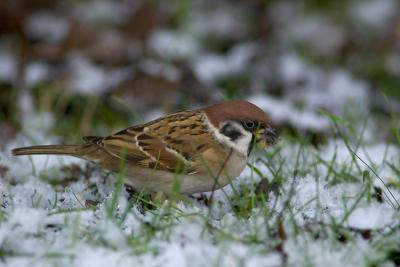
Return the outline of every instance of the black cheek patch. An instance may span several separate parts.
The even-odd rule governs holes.
[[[225,124],[221,130],[221,133],[228,137],[233,141],[237,140],[238,138],[242,136],[241,132],[240,132],[233,127],[229,124]]]

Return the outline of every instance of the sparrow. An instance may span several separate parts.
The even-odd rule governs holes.
[[[126,184],[138,190],[145,190],[149,192],[156,192],[171,193],[177,190],[182,194],[191,194],[201,192],[213,191],[226,185],[239,176],[246,166],[250,153],[255,145],[261,148],[266,148],[273,145],[277,139],[275,131],[270,125],[270,121],[265,112],[255,105],[246,101],[238,100],[231,100],[215,104],[201,109],[184,111],[165,116],[149,122],[130,127],[106,137],[87,136],[83,137],[84,143],[75,145],[49,145],[24,147],[13,149],[12,152],[14,156],[42,154],[65,155],[81,158],[95,163],[110,171],[117,172],[124,170]]]

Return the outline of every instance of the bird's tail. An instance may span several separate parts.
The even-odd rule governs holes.
[[[81,157],[84,153],[86,149],[85,148],[86,145],[42,145],[40,146],[33,146],[17,148],[12,150],[12,154],[15,156],[26,155],[42,155],[46,154],[57,155],[68,155],[72,156]]]

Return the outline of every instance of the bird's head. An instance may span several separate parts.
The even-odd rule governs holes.
[[[276,143],[278,137],[274,129],[270,125],[270,121],[265,112],[255,105],[246,101],[238,100],[228,100],[205,108],[204,111],[212,125],[217,129],[220,135],[217,135],[217,139],[219,136],[221,142],[226,143],[240,152],[247,155],[251,152],[254,144],[258,147],[264,149]]]

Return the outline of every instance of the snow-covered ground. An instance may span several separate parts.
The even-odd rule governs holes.
[[[388,88],[400,79],[398,46],[399,4],[394,0],[369,0],[313,7],[310,1],[270,1],[263,5],[257,1],[243,1],[234,5],[227,1],[177,1],[171,6],[150,1],[75,1],[44,10],[33,9],[20,24],[26,47],[33,46],[24,54],[17,51],[25,45],[13,45],[14,37],[0,39],[0,86],[10,90],[0,96],[11,97],[12,105],[0,101],[0,108],[18,127],[0,146],[0,266],[97,266],[227,266],[400,266],[400,166],[399,101],[384,92],[380,78]],[[149,204],[149,199],[139,194],[131,197],[125,188],[118,193],[118,176],[75,158],[55,156],[11,157],[10,150],[19,146],[59,143],[62,137],[54,136],[62,115],[67,117],[63,123],[71,121],[70,132],[89,130],[73,129],[74,114],[90,121],[94,106],[79,115],[81,103],[104,103],[122,114],[133,113],[135,122],[154,118],[186,105],[195,108],[205,103],[220,100],[231,95],[248,100],[264,110],[282,134],[279,144],[267,150],[254,153],[247,168],[232,184],[214,193],[212,203],[208,203],[211,193],[198,194],[179,200],[173,199]],[[93,131],[106,132],[111,125],[104,126],[111,115],[106,113]],[[20,55],[27,55],[25,71],[21,74]],[[9,126],[1,110],[0,127]]]
[[[342,138],[331,138],[317,150],[309,144],[304,146],[298,141],[281,140],[279,144],[265,153],[256,154],[251,161],[253,168],[248,167],[232,185],[215,192],[213,205],[210,211],[199,195],[186,201],[164,202],[156,208],[143,211],[138,207],[137,200],[129,200],[125,191],[118,197],[118,205],[110,212],[116,177],[74,158],[41,156],[12,158],[9,153],[11,148],[32,143],[55,143],[56,139],[47,137],[45,132],[54,122],[48,114],[36,114],[28,116],[26,126],[31,128],[7,145],[1,156],[2,176],[0,187],[2,206],[1,210],[0,241],[2,254],[6,257],[1,263],[5,266],[137,266],[280,266],[285,264],[296,266],[363,266],[375,263],[381,266],[394,266],[387,254],[398,247],[400,220],[399,204],[400,200],[399,178],[400,149],[396,146],[383,143],[364,142],[356,149],[350,141],[350,151]],[[312,126],[316,115],[304,115],[302,120],[296,112],[287,112],[282,118],[297,122],[300,129]],[[278,183],[276,189],[264,189],[264,198],[253,193],[261,178]],[[262,108],[271,107],[271,99],[266,96],[249,97]],[[288,102],[275,101],[274,109],[289,110]],[[321,117],[320,128],[325,125],[327,133],[331,124],[327,117]],[[349,97],[345,95],[342,101],[336,100],[340,106]],[[372,134],[373,127],[367,126],[366,132]],[[351,151],[355,152],[359,157],[353,158]]]

